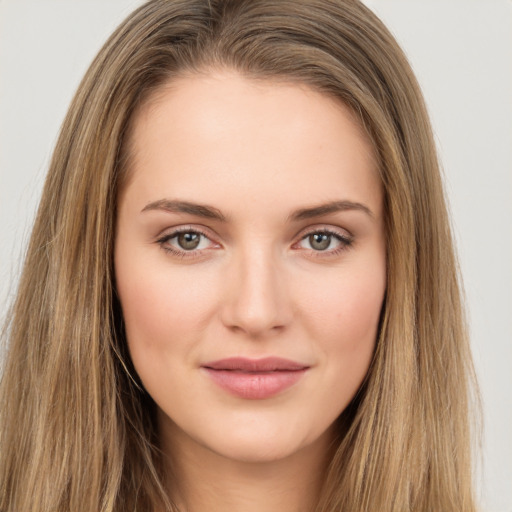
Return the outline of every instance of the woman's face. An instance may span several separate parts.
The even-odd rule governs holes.
[[[226,71],[177,79],[157,93],[137,114],[132,135],[130,181],[120,195],[115,253],[115,271],[131,358],[143,384],[158,406],[159,426],[162,436],[195,444],[232,459],[248,461],[277,460],[330,436],[333,424],[362,383],[372,358],[386,285],[386,271],[382,192],[372,146],[347,107],[304,86],[253,80]]]

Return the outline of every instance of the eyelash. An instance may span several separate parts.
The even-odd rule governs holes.
[[[336,231],[324,228],[319,228],[310,230],[302,235],[298,242],[292,244],[295,246],[312,235],[317,234],[327,235],[335,239],[340,242],[340,246],[334,249],[328,250],[321,250],[307,249],[312,256],[324,258],[334,257],[349,249],[353,242],[353,237],[349,235],[344,235]],[[207,234],[197,227],[183,227],[175,230],[171,233],[165,235],[157,239],[156,242],[165,252],[181,259],[193,259],[201,256],[201,252],[208,249],[191,250],[189,251],[183,250],[179,250],[168,244],[169,241],[184,233],[190,233],[199,235],[206,238],[211,241],[211,239]]]
[[[325,228],[319,228],[317,229],[313,229],[303,234],[298,242],[293,245],[296,245],[312,235],[317,234],[327,235],[335,239],[340,242],[340,246],[334,249],[328,250],[318,250],[310,249],[309,252],[314,257],[325,258],[334,257],[349,249],[353,242],[353,237],[350,235],[345,235],[333,230]]]
[[[156,241],[165,252],[170,254],[181,259],[189,258],[194,258],[199,257],[202,250],[192,250],[190,251],[180,250],[168,244],[169,241],[175,238],[180,234],[189,233],[197,234],[201,236],[206,238],[211,241],[210,237],[203,231],[196,227],[184,227],[176,229],[171,233],[165,235],[156,240]]]

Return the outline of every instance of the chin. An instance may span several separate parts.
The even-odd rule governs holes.
[[[323,434],[307,432],[303,426],[295,431],[289,425],[267,426],[259,424],[249,428],[233,429],[227,436],[225,431],[209,438],[204,445],[217,454],[228,459],[235,461],[250,463],[266,463],[284,460],[312,447],[317,444],[330,441],[331,428]]]
[[[271,463],[289,458],[294,454],[300,451],[301,447],[283,446],[282,442],[269,445],[265,442],[257,443],[249,441],[244,443],[233,443],[228,446],[214,446],[210,448],[218,455],[230,460],[243,463],[254,464],[262,464]]]

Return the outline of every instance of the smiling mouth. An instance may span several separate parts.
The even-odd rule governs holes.
[[[260,400],[272,397],[286,390],[298,382],[304,375],[310,367],[301,363],[281,358],[269,357],[261,359],[230,358],[207,363],[201,366],[217,386],[231,394],[244,399]]]

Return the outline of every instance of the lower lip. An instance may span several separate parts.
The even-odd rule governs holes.
[[[289,370],[266,372],[245,372],[234,370],[215,370],[208,368],[203,368],[214,382],[223,389],[236,396],[246,399],[251,399],[255,400],[269,398],[278,394],[289,388],[299,381],[306,372],[307,368],[299,370]]]

